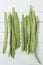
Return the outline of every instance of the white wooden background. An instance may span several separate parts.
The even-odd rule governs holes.
[[[3,55],[2,50],[3,46],[4,34],[4,18],[3,20],[4,16],[3,18],[4,14],[4,11],[9,12],[11,12],[13,7],[14,7],[19,16],[20,22],[21,20],[21,19],[23,12],[25,16],[26,15],[28,14],[30,5],[32,5],[34,10],[35,10],[36,14],[39,18],[40,22],[39,23],[39,31],[38,40],[37,53],[40,60],[42,64],[40,64],[43,65],[43,0],[0,0],[0,65],[41,65],[37,62],[37,61],[34,55],[29,54],[29,56],[27,53],[23,52],[22,53],[20,48],[17,50],[16,51],[15,59],[13,59],[10,57],[8,57],[9,48],[9,44],[8,43],[8,47],[5,55]],[[8,40],[9,40],[9,39],[8,38]]]

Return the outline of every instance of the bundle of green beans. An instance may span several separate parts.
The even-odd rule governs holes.
[[[38,26],[39,24],[38,23],[39,21],[37,16],[36,16],[34,11],[33,10],[32,6],[30,6],[30,10],[29,15],[28,15],[24,17],[24,14],[22,17],[21,27],[22,37],[22,51],[27,51],[29,53],[34,53],[39,63],[41,63],[38,58],[36,52],[37,45],[38,39]]]
[[[30,48],[30,52],[34,53],[39,63],[41,63],[37,56],[36,51],[38,39],[38,24],[39,26],[38,22],[39,24],[39,19],[38,18],[35,14],[35,13],[32,8],[32,6],[30,6],[30,10],[29,15],[31,28],[31,37]]]
[[[21,26],[21,30],[22,42],[22,50],[28,51],[27,50],[27,41],[28,40],[27,36],[28,38],[27,33],[27,15],[25,18],[24,15],[22,15],[22,19]]]
[[[8,26],[7,21],[9,23],[10,35],[10,43],[9,41],[10,45],[9,43],[10,47],[10,50],[9,55],[12,55],[10,56],[14,58],[15,52],[16,49],[20,47],[20,33],[19,20],[17,12],[16,14],[14,7],[11,14],[10,12],[7,19],[7,15],[5,14],[4,18],[5,18],[4,22],[5,20],[5,37],[4,35],[5,39],[4,37],[5,40],[4,40],[3,53],[7,52],[6,51],[7,46],[6,48],[7,44],[7,40],[8,32],[8,27],[7,29]]]
[[[37,15],[36,17],[34,10],[33,12],[33,9],[31,5],[30,8],[29,15],[26,16],[22,15],[21,28],[22,44],[22,49],[21,47],[22,51],[28,52],[28,55],[30,53],[34,53],[39,63],[41,63],[37,56],[36,50],[37,46],[38,38],[38,27],[39,23],[38,25],[39,20]],[[8,24],[9,22],[10,35],[10,39],[9,44],[10,48],[9,55],[11,55],[12,58],[14,58],[15,52],[16,49],[20,47],[20,29],[19,20],[17,12],[16,13],[14,7],[11,14],[10,12],[8,17],[6,11],[4,14],[4,19],[5,29],[4,42],[3,49],[3,53],[5,53],[7,48],[7,44],[8,34]]]

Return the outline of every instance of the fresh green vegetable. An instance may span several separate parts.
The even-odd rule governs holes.
[[[7,13],[5,11],[4,16],[4,22],[5,28],[4,39],[3,51],[3,53],[5,53],[7,48],[7,44],[8,34],[8,22],[7,17]]]
[[[41,64],[40,60],[38,58],[36,50],[37,52],[36,48],[37,49],[38,35],[38,29],[39,23],[38,25],[39,20],[37,16],[36,16],[34,11],[33,10],[32,6],[30,6],[30,8],[29,15],[24,16],[23,14],[22,17],[21,26],[21,30],[22,44],[22,48],[21,46],[22,51],[25,51],[29,53],[34,53],[36,58],[40,64]],[[16,49],[20,47],[20,27],[19,20],[17,12],[16,13],[14,7],[11,14],[10,12],[8,17],[7,19],[7,14],[5,11],[4,16],[5,31],[4,42],[3,49],[3,53],[5,53],[7,48],[7,44],[8,34],[8,23],[9,23],[10,37],[10,43],[9,41],[10,45],[9,43],[10,47],[10,51],[9,56],[10,54],[12,58],[14,58],[15,52]]]
[[[15,36],[16,40],[15,49],[19,47],[20,47],[20,32],[19,21],[18,16],[14,9],[13,8],[12,15],[14,20],[14,24]]]
[[[32,8],[32,6],[30,6],[30,15],[29,13],[30,18],[31,28],[31,37],[30,50],[33,54],[34,53],[39,63],[41,63],[37,56],[36,51],[37,44],[38,40],[38,31],[37,33],[38,27],[38,19],[35,15],[35,13]]]
[[[24,21],[25,19],[23,14],[22,16],[22,20],[21,25],[21,29],[22,41],[22,51],[26,50],[25,49],[25,32],[24,25]]]
[[[33,40],[32,39],[34,38],[32,38],[34,34],[33,33],[33,27],[31,26],[34,26],[33,22],[33,18],[32,14],[33,16],[33,11],[31,6],[30,7],[29,17],[30,21],[31,30],[30,28],[31,33],[31,37],[30,48],[30,52],[32,52],[32,48]]]
[[[17,40],[15,31],[15,27],[14,20],[15,22],[14,16],[15,18],[15,11],[13,7],[12,14],[12,54],[14,59],[15,50],[17,46]]]
[[[25,36],[25,51],[27,51],[27,45],[28,41],[26,40],[28,40],[27,35],[28,37],[27,32],[27,16],[26,16],[24,21],[24,25],[25,33],[24,32]]]
[[[24,15],[22,15],[22,21],[21,26],[22,38],[22,51],[27,51],[29,53],[34,53],[36,58],[37,59],[39,63],[41,63],[39,59],[38,58],[36,51],[38,39],[38,17],[36,16],[34,11],[33,10],[32,6],[30,6],[30,10],[29,15],[28,15],[24,17]]]
[[[14,59],[15,51],[19,46],[20,48],[20,31],[19,27],[20,29],[19,25],[19,21],[18,16],[13,7],[12,14],[9,14],[8,19],[10,27],[10,54],[8,55],[11,55]]]
[[[12,56],[12,19],[11,14],[9,14],[8,19],[10,31],[10,54],[8,54]]]
[[[31,36],[31,28],[30,19],[28,15],[27,17],[27,34],[28,38],[27,42],[28,40],[27,47],[27,52],[29,53],[30,52],[30,48]]]
[[[19,23],[18,14],[16,12],[16,21],[15,19],[16,23],[16,31],[17,43],[17,47],[20,47],[20,27]]]
[[[39,16],[35,17],[36,25],[36,30],[35,28],[36,34],[36,42],[35,46],[34,51],[35,56],[39,63],[41,64],[41,63],[38,57],[36,52],[37,48],[37,44],[38,38],[38,31],[39,21],[38,17]]]

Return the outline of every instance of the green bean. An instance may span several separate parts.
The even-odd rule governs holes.
[[[33,27],[33,18],[32,14],[33,14],[32,6],[30,6],[30,11],[29,15],[30,23],[31,28],[30,29],[31,33],[31,37],[30,48],[30,52],[32,52],[32,46],[33,42],[32,38],[33,36],[33,32],[32,27],[33,29],[32,25]]]
[[[17,47],[20,47],[20,30],[19,21],[17,13],[16,14],[16,21],[15,19],[16,25],[16,31],[17,43]]]
[[[24,15],[22,15],[22,20],[21,25],[21,29],[22,41],[22,51],[26,50],[25,49],[25,34],[24,23],[24,18],[25,20]]]
[[[12,21],[12,55],[14,59],[14,57],[15,51],[14,51],[16,47],[16,43],[17,45],[16,40],[15,32],[14,25],[14,21]]]
[[[10,31],[10,51],[9,55],[12,55],[12,23],[11,14],[9,13],[8,19]]]
[[[27,49],[28,54],[30,51],[30,47],[31,37],[31,33],[30,28],[31,30],[30,21],[29,16],[27,16],[27,23],[28,21],[27,26],[27,34],[28,38],[27,42],[28,40]]]
[[[36,42],[35,46],[34,50],[35,48],[34,53],[36,58],[40,64],[41,64],[41,63],[37,55],[36,50],[38,39],[38,31],[39,21],[38,17],[35,17],[36,25],[36,30],[35,28],[36,34]]]
[[[27,17],[26,15],[24,22],[24,28],[25,32],[24,30],[25,34],[24,32],[25,36],[25,51],[27,51],[27,42],[28,44],[27,39]]]
[[[34,52],[36,44],[36,38],[35,34],[36,30],[35,32],[36,29],[35,24],[36,26],[35,20],[34,11],[33,13],[32,17],[33,15],[33,19],[32,30],[32,52]]]
[[[8,22],[7,17],[7,13],[5,11],[4,16],[4,20],[5,28],[4,39],[3,51],[3,53],[5,53],[7,48],[7,44],[8,34]]]
[[[38,41],[38,37],[39,25],[39,19],[37,15],[37,17],[35,16],[36,27],[35,31],[36,41],[35,49],[36,49]]]
[[[13,7],[12,14],[12,19],[13,25],[14,37],[16,38],[14,38],[16,41],[14,42],[15,46],[14,44],[16,50],[17,47],[17,41],[16,32],[16,26],[15,22],[16,24],[15,18],[16,14],[15,16],[16,13],[14,8]]]

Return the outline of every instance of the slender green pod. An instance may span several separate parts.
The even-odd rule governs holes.
[[[39,20],[38,16],[35,16],[36,27],[35,31],[36,41],[35,50],[37,48],[38,38],[39,26]]]
[[[7,48],[7,44],[8,36],[8,22],[7,17],[7,13],[5,11],[4,16],[4,22],[5,28],[4,39],[3,51],[3,53],[5,53]]]
[[[13,27],[14,35],[15,39],[14,37],[15,41],[14,43],[15,45],[15,50],[17,47],[17,39],[16,32],[17,34],[16,29],[16,23],[15,18],[16,20],[15,15],[16,17],[15,13],[16,14],[14,7],[12,10],[12,19]]]
[[[14,59],[15,51],[16,46],[17,42],[16,44],[16,38],[14,26],[14,21],[12,19],[12,55]]]
[[[41,63],[38,57],[36,52],[37,48],[38,38],[38,33],[39,29],[38,31],[39,25],[39,21],[38,17],[35,17],[36,25],[36,30],[35,28],[36,34],[35,32],[36,36],[36,41],[34,53],[37,60],[40,64],[41,64]]]
[[[24,25],[24,21],[25,19],[23,14],[22,16],[21,26],[21,30],[22,40],[22,48],[21,48],[23,52],[25,49],[25,32]]]
[[[32,30],[32,52],[34,52],[36,44],[36,34],[35,36],[36,31],[34,30],[36,30],[36,26],[35,17],[35,13],[33,11],[32,17],[33,15],[33,19]]]
[[[31,31],[30,20],[28,15],[27,17],[27,34],[28,38],[27,42],[28,40],[27,49],[28,54],[30,52],[30,48],[31,36]]]
[[[32,6],[30,6],[30,10],[29,14],[30,24],[31,28],[30,26],[31,36],[30,48],[30,52],[32,52],[32,48],[33,40],[32,41],[33,33],[32,27],[33,25],[33,15],[32,17],[33,11]]]
[[[10,45],[9,43],[10,47],[10,50],[9,55],[13,56],[12,55],[12,21],[11,14],[9,12],[8,20],[9,24],[10,34],[10,43],[9,41]]]
[[[17,47],[20,47],[20,29],[19,20],[17,12],[16,14],[16,20],[17,32]]]
[[[27,46],[28,40],[27,35],[28,37],[27,32],[27,17],[26,15],[24,22],[24,28],[25,32],[24,30],[25,34],[24,32],[25,36],[25,51],[27,51]]]

